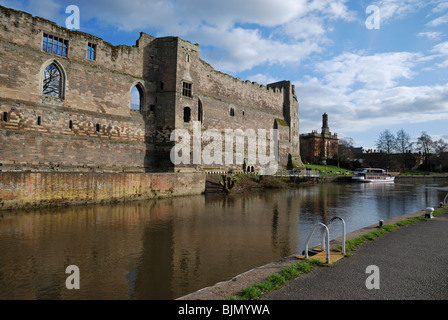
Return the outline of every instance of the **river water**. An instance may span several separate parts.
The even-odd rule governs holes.
[[[82,206],[25,211],[1,212],[0,217],[0,299],[173,299],[225,280],[251,269],[290,255],[303,253],[306,239],[317,222],[327,223],[333,216],[342,217],[346,223],[348,232],[398,216],[438,205],[448,192],[448,181],[409,180],[388,184],[331,183],[300,186],[296,189],[282,190],[267,190],[263,192],[235,196],[207,195],[108,205]],[[71,290],[66,287],[66,279],[73,276],[65,270],[70,264],[79,267],[80,288]],[[340,237],[341,228],[334,226],[329,238]],[[321,241],[318,235],[311,243]]]

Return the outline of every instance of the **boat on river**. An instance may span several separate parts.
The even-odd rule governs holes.
[[[363,168],[359,169],[356,169],[352,178],[352,180],[359,182],[374,183],[379,183],[377,182],[386,183],[393,183],[395,178],[395,177],[392,176],[388,174],[386,170],[379,168]]]

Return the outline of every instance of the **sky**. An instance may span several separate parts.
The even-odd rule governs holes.
[[[402,129],[410,135],[413,142],[425,131],[435,140],[443,139],[448,143],[448,0],[362,0],[358,1],[332,0],[130,0],[123,1],[114,0],[0,0],[1,5],[23,11],[51,20],[64,27],[71,12],[65,13],[68,5],[77,5],[80,15],[80,30],[99,37],[115,45],[135,45],[141,31],[157,37],[175,36],[200,45],[200,57],[218,70],[238,78],[264,84],[289,79],[295,86],[299,102],[300,134],[321,130],[323,112],[328,114],[330,131],[339,137],[353,139],[357,148],[374,149],[380,133],[387,129],[394,134]]]

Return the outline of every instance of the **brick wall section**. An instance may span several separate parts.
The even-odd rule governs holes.
[[[160,197],[194,195],[203,193],[205,189],[205,174],[197,173],[184,173],[180,174],[168,173],[117,174],[73,173],[11,173],[0,173],[0,209],[12,209],[67,205],[71,204],[104,203],[115,201],[140,200]]]

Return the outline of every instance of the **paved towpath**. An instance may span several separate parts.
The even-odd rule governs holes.
[[[431,219],[417,222],[388,233],[375,240],[365,243],[355,251],[353,256],[344,258],[327,267],[315,267],[311,273],[306,274],[274,291],[267,293],[263,298],[267,300],[345,300],[386,300],[390,299],[399,300],[409,300],[413,299],[424,300],[448,300],[448,212]],[[379,273],[379,289],[367,289],[366,281]],[[375,273],[365,273],[369,266],[379,267]]]

